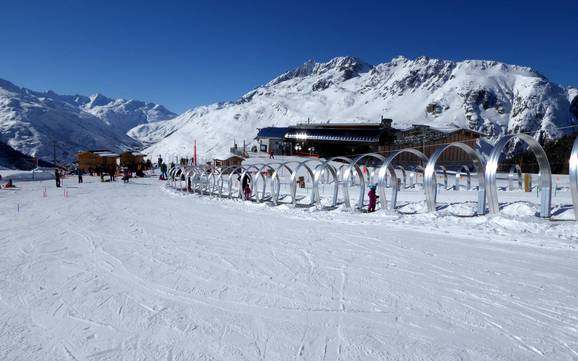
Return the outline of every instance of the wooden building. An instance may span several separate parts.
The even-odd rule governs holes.
[[[239,166],[241,165],[244,158],[240,156],[232,154],[228,154],[230,155],[226,155],[216,158],[213,159],[212,164],[213,167],[222,167],[235,166]]]
[[[119,154],[114,153],[108,150],[92,150],[88,151],[80,152],[77,155],[78,167],[84,172],[95,171],[99,169],[105,169],[107,170],[111,168],[116,167],[119,165],[120,158]]]
[[[132,171],[136,171],[142,169],[145,162],[144,158],[145,156],[144,154],[137,152],[129,151],[124,152],[119,155],[120,162],[120,166],[129,168]]]
[[[422,152],[429,158],[438,147],[442,145],[454,142],[462,142],[476,149],[478,140],[485,135],[484,134],[471,130],[463,128],[438,129],[425,125],[415,125],[406,129],[400,130],[395,133],[395,138],[392,143],[379,146],[379,152],[386,156],[396,150],[407,148],[413,148]],[[445,152],[439,159],[438,164],[453,168],[471,164],[471,160],[465,152],[458,148],[452,147]],[[396,164],[407,165],[415,165],[417,158],[410,154],[401,154],[396,160]]]

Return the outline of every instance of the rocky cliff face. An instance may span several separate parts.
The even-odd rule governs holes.
[[[567,89],[553,83],[537,72],[529,68],[491,61],[469,60],[459,62],[423,57],[412,60],[402,57],[373,66],[353,57],[338,57],[326,63],[308,62],[277,77],[268,83],[249,92],[237,101],[192,109],[174,119],[149,125],[144,125],[132,130],[148,140],[149,144],[156,143],[147,150],[152,153],[171,155],[187,155],[192,152],[193,140],[197,140],[199,150],[208,157],[226,150],[233,142],[252,141],[259,127],[282,126],[308,121],[316,122],[365,121],[378,121],[381,115],[393,119],[393,127],[404,128],[418,123],[443,128],[459,126],[482,132],[494,139],[503,134],[523,132],[531,134],[540,140],[555,139],[577,130],[578,91],[574,88]]]

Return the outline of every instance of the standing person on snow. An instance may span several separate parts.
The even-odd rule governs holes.
[[[56,167],[55,170],[55,175],[56,187],[59,188],[61,187],[61,182],[60,173],[58,169]]]
[[[78,184],[83,183],[83,173],[81,168],[78,168],[77,170],[78,180]]]
[[[168,176],[167,173],[167,164],[165,163],[161,163],[160,168],[161,174],[159,178],[161,180],[166,180]]]
[[[243,189],[244,194],[244,198],[245,200],[249,200],[251,199],[251,195],[252,193],[251,188],[249,184],[248,182]]]
[[[374,184],[370,185],[369,186],[368,198],[369,200],[368,209],[368,213],[374,212],[375,210],[377,197],[376,192],[376,185]]]
[[[124,183],[129,183],[130,176],[128,167],[125,167],[123,170],[123,178],[122,178]]]
[[[241,180],[241,188],[243,192],[244,198],[246,200],[250,200],[251,196],[251,191],[250,180],[248,175],[245,175]]]

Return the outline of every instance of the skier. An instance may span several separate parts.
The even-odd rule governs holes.
[[[55,169],[55,175],[56,187],[59,188],[61,187],[61,178],[59,170],[56,167]]]
[[[368,209],[368,213],[374,212],[375,210],[376,205],[376,201],[378,197],[376,195],[376,186],[377,185],[373,184],[369,186],[368,198],[369,200]]]
[[[130,176],[129,171],[129,170],[126,166],[123,170],[123,177],[122,179],[124,183],[129,183]]]
[[[249,200],[251,196],[251,192],[250,179],[248,175],[243,176],[241,180],[241,174],[239,174],[237,179],[241,181],[241,189],[243,193],[243,197],[245,200]]]
[[[81,168],[78,168],[77,170],[78,180],[78,184],[83,183],[83,172]]]
[[[246,183],[245,187],[243,189],[244,195],[244,199],[246,200],[250,200],[251,198],[251,192],[252,194],[251,188],[249,184],[250,183]]]
[[[160,168],[161,174],[159,178],[161,180],[166,180],[168,176],[167,173],[167,164],[165,163],[161,163]]]

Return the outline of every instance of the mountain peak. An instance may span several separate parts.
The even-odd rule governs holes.
[[[304,64],[281,75],[269,82],[266,86],[272,86],[296,78],[302,78],[313,75],[321,75],[331,71],[335,71],[344,74],[343,80],[347,80],[362,73],[369,71],[373,66],[356,57],[346,56],[338,56],[324,63],[319,63],[312,60],[308,60]]]
[[[113,100],[99,93],[90,96],[90,102],[87,106],[91,108],[97,106],[103,106],[113,102]]]

